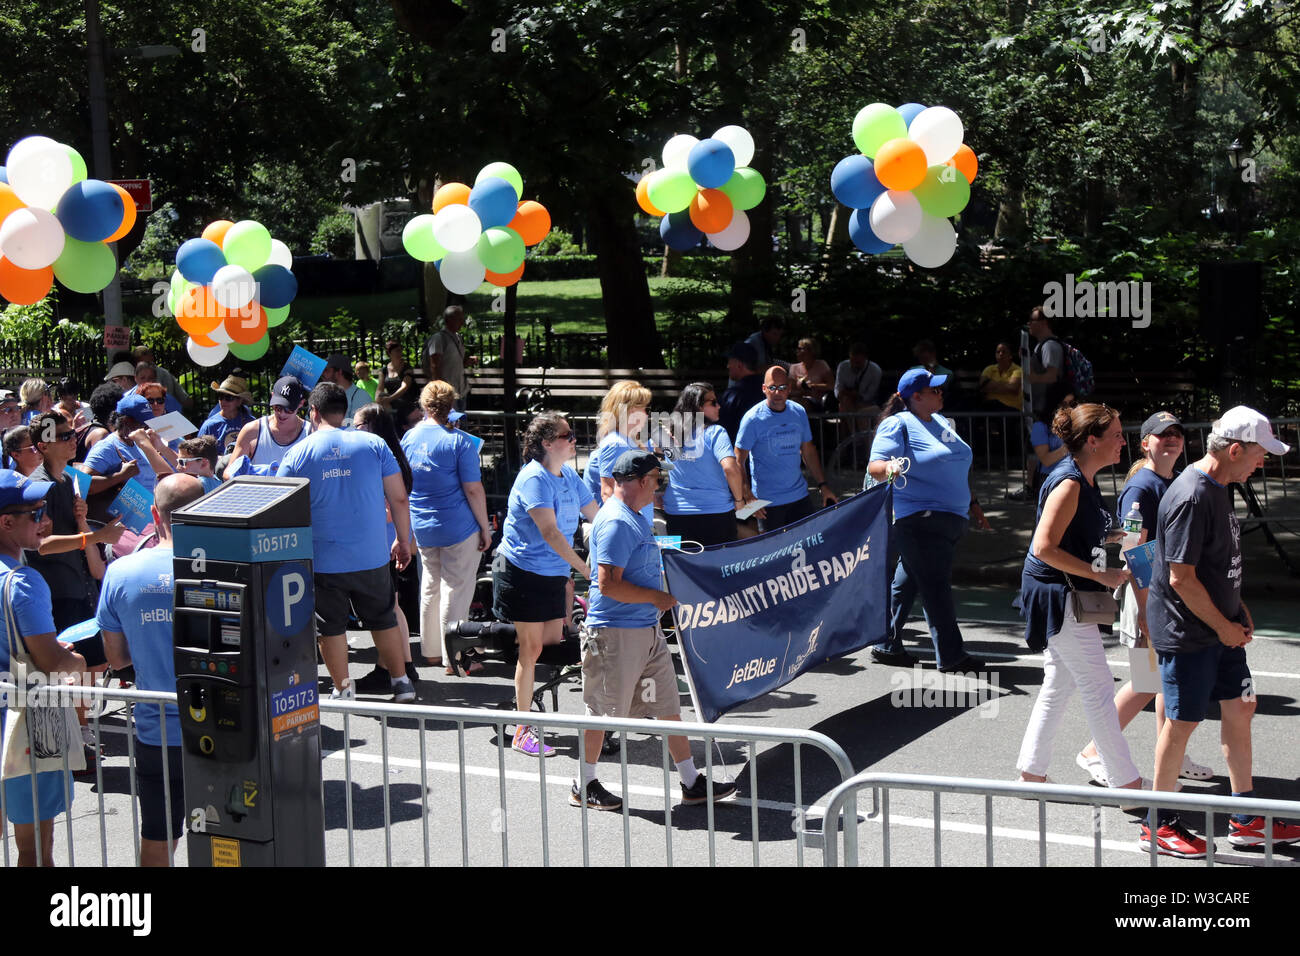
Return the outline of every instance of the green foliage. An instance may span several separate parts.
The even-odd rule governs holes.
[[[355,215],[341,210],[329,214],[320,219],[316,227],[310,243],[310,252],[314,255],[328,255],[334,258],[352,258],[355,250]]]
[[[560,256],[573,256],[580,255],[584,252],[575,241],[571,233],[559,228],[552,228],[545,238],[534,248],[533,255],[549,257]]]

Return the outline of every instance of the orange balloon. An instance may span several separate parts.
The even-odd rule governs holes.
[[[470,187],[462,183],[456,182],[444,183],[435,193],[432,202],[432,211],[436,213],[447,205],[458,204],[467,205],[471,191]]]
[[[650,202],[648,194],[649,182],[649,175],[641,177],[636,186],[636,196],[638,204],[643,211],[652,216],[659,217],[666,215],[664,211],[657,208]]]
[[[117,184],[111,184],[122,197],[124,208],[124,214],[122,223],[115,232],[103,241],[107,243],[116,242],[128,234],[135,224],[137,219],[137,210],[135,202],[127,191]]]
[[[691,222],[699,229],[707,234],[720,232],[730,224],[734,215],[734,208],[730,198],[719,189],[700,189],[688,208]]]
[[[205,336],[225,320],[227,311],[215,298],[209,286],[191,286],[178,300],[176,318],[179,326],[198,342],[200,336]]]
[[[2,222],[9,214],[17,209],[25,207],[26,204],[21,201],[11,187],[6,183],[0,183],[0,222]]]
[[[34,304],[44,298],[50,291],[54,278],[52,266],[31,270],[22,269],[0,256],[0,297],[13,304],[20,305]]]
[[[978,161],[975,153],[968,145],[962,144],[952,158],[943,165],[952,166],[962,173],[968,183],[972,183],[977,174],[978,166]]]
[[[255,302],[248,307],[229,311],[225,323],[226,332],[230,335],[232,342],[243,345],[251,345],[259,342],[268,332],[268,321],[265,310]]]
[[[218,344],[215,340],[204,334],[200,333],[191,333],[189,337],[198,345],[206,347],[214,347]]]
[[[201,234],[202,238],[210,240],[220,247],[228,230],[235,224],[232,221],[223,219],[214,221],[204,228]]]
[[[551,219],[548,212],[543,205],[535,201],[529,200],[518,204],[516,215],[507,226],[520,235],[526,246],[534,246],[543,240],[551,228]]]
[[[927,164],[923,149],[916,143],[908,139],[899,137],[888,141],[879,148],[874,160],[874,169],[877,179],[888,189],[900,191],[908,191],[921,184],[925,177]]]
[[[521,263],[516,269],[509,273],[504,274],[487,271],[485,278],[492,285],[503,288],[513,285],[518,282],[524,272],[525,264]]]

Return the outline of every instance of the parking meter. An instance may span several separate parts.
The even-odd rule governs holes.
[[[306,478],[239,477],[172,514],[174,550],[174,657],[182,738],[185,804],[188,817],[188,858],[191,866],[324,866],[324,830],[309,492]]]

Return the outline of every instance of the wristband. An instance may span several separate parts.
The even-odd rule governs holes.
[[[83,532],[81,535],[81,539],[80,550],[85,551],[87,546],[87,534]]]

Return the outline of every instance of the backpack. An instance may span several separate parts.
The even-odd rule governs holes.
[[[1080,351],[1060,338],[1054,338],[1046,341],[1057,341],[1062,347],[1065,354],[1065,380],[1079,399],[1092,394],[1095,389],[1095,378],[1093,365]]]

